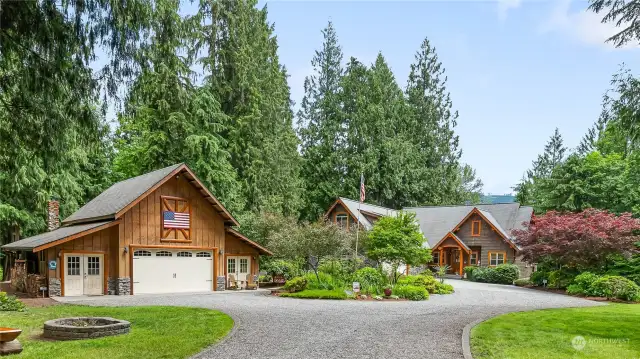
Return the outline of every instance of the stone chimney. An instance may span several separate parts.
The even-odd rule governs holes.
[[[48,231],[52,231],[56,229],[60,226],[59,215],[59,201],[52,199],[47,202],[47,221]]]

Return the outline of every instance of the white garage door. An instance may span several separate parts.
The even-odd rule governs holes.
[[[158,293],[165,293],[213,291],[213,260],[211,251],[156,249],[140,249],[135,250],[133,254],[133,294]]]

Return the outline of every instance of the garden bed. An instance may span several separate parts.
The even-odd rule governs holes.
[[[564,295],[600,302],[607,302],[627,304],[636,304],[640,303],[640,302],[629,301],[625,301],[620,299],[614,298],[610,298],[594,296],[586,296],[574,295],[567,293],[567,289],[559,289],[555,288],[543,287],[533,285],[523,286],[519,288],[533,289],[540,291],[547,292]]]
[[[286,298],[311,299],[320,299],[343,300],[368,301],[407,301],[407,299],[401,298],[396,298],[381,296],[379,300],[373,296],[367,295],[365,299],[361,295],[355,296],[344,293],[341,294],[334,290],[306,290],[299,292],[291,293],[284,291],[272,291],[271,295]]]

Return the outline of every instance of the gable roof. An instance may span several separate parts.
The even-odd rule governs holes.
[[[456,234],[452,232],[448,232],[445,236],[434,245],[433,244],[432,248],[436,248],[442,243],[446,241],[446,239],[451,238],[456,242],[468,253],[472,250],[467,246]]]
[[[261,254],[268,255],[273,255],[273,253],[264,247],[253,241],[249,239],[248,238],[237,231],[231,228],[226,228],[226,232],[233,236],[237,238],[258,250]]]
[[[181,163],[170,166],[119,182],[113,185],[62,221],[62,227],[55,230],[30,237],[2,246],[2,250],[29,250],[38,251],[83,236],[119,223],[119,218],[132,207],[175,175],[184,176],[216,210],[228,224],[239,226],[237,221],[209,191],[196,176],[186,164]],[[271,252],[261,247],[263,251]]]
[[[372,216],[370,215],[381,216],[395,216],[399,211],[375,205],[364,203],[360,203],[357,201],[342,197],[339,197],[324,215],[326,216],[334,209],[337,204],[342,204],[352,217],[359,221],[366,230],[370,230],[373,226],[371,222],[367,219],[365,215]]]
[[[511,244],[515,246],[512,240],[511,231],[514,229],[523,229],[522,223],[530,220],[533,210],[531,207],[521,207],[519,203],[508,203],[506,204],[496,204],[461,206],[442,206],[405,208],[405,210],[416,213],[416,218],[428,242],[430,247],[434,247],[440,240],[446,236],[448,232],[453,231],[475,210],[489,222],[503,238]]]
[[[216,199],[185,164],[180,163],[116,183],[62,221],[62,226],[104,220],[111,220],[119,218],[130,208],[175,175],[182,174],[213,206],[227,223],[239,226],[239,224],[220,202]]]
[[[105,221],[81,224],[67,227],[61,227],[57,229],[13,242],[2,246],[3,250],[15,251],[26,250],[34,250],[39,251],[38,247],[43,247],[51,243],[58,242],[65,242],[77,238],[77,237],[101,230],[118,223],[118,221]]]

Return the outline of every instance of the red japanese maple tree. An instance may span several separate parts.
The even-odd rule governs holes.
[[[577,213],[563,213],[552,211],[540,216],[535,216],[524,230],[514,230],[515,242],[521,247],[524,260],[530,262],[539,262],[543,259],[550,258],[559,264],[582,268],[592,268],[603,265],[608,255],[616,253],[626,255],[638,252],[638,247],[634,244],[640,241],[640,220],[633,218],[630,213],[618,215],[603,210],[590,209]]]

